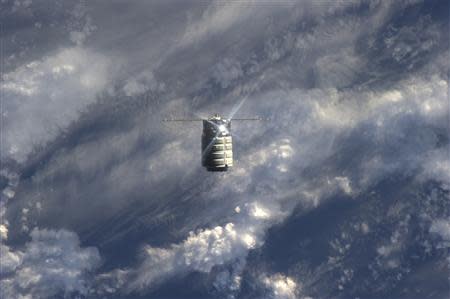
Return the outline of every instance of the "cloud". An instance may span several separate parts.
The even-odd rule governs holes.
[[[307,203],[312,197],[316,206],[329,198],[334,194],[341,192],[352,197],[361,194],[391,174],[407,169],[413,173],[418,174],[423,166],[428,167],[428,157],[435,157],[438,162],[443,157],[435,155],[435,148],[438,141],[434,130],[428,130],[429,126],[440,128],[446,128],[446,109],[437,109],[446,105],[447,84],[439,77],[434,77],[431,81],[408,79],[398,84],[396,89],[378,93],[349,91],[344,92],[313,90],[306,92],[301,90],[283,91],[267,96],[268,99],[283,97],[285,106],[278,106],[275,100],[264,101],[268,109],[286,117],[286,123],[282,119],[277,123],[279,131],[290,138],[279,142],[272,139],[264,145],[259,144],[257,148],[253,147],[241,152],[235,170],[224,178],[224,183],[211,186],[209,198],[212,202],[222,194],[231,194],[226,197],[237,203],[251,201],[254,197],[264,204],[262,209],[257,205],[249,209],[251,217],[264,219],[265,211],[272,211],[274,206],[283,211],[289,210],[284,204]],[[408,225],[404,223],[397,228],[387,242],[379,245],[379,271],[400,267],[400,259],[407,243],[401,236]],[[354,150],[352,159],[356,159],[354,168],[348,169],[344,166],[334,170],[333,165],[339,165],[342,153],[339,144],[348,145],[355,141],[357,146],[362,146],[357,140],[348,137],[353,133],[360,137],[361,132],[371,132],[364,141],[381,152],[375,153],[361,149],[367,156],[358,157],[359,149]],[[321,167],[327,169],[326,173],[319,172],[312,175],[308,170]],[[416,123],[415,134],[404,136],[410,129],[411,122]],[[432,102],[435,109],[424,109],[424,100]],[[274,217],[279,221],[283,221],[288,213],[281,213]],[[294,101],[299,98],[303,99],[302,107],[293,105]],[[296,123],[295,116],[307,115],[301,122]],[[292,185],[288,183],[294,172],[297,176]],[[364,234],[368,233],[368,224],[361,226]],[[383,151],[388,148],[394,152],[393,156]],[[328,146],[327,139],[332,141],[333,146]],[[269,226],[260,226],[262,232]],[[425,179],[434,179],[433,174]],[[259,137],[260,131],[256,130],[255,134]],[[342,177],[342,173],[352,174]],[[396,153],[402,153],[401,159]],[[235,210],[240,213],[240,207]]]
[[[417,151],[432,152],[436,143],[435,138],[415,139],[410,136],[406,142],[398,137],[410,124],[408,114],[425,125],[442,126],[446,114],[439,109],[424,109],[423,99],[430,101],[432,107],[439,107],[445,104],[446,82],[435,76],[432,81],[406,80],[400,83],[396,89],[377,93],[370,91],[364,93],[350,90],[339,92],[335,90],[299,90],[277,91],[264,96],[271,99],[283,97],[287,106],[280,105],[275,101],[267,101],[261,108],[262,114],[268,109],[286,117],[278,121],[275,130],[283,133],[284,138],[270,139],[255,148],[242,148],[235,170],[221,180],[213,180],[208,189],[211,205],[204,211],[196,211],[196,217],[212,217],[218,214],[212,208],[222,206],[221,196],[229,197],[230,205],[239,205],[238,213],[221,209],[220,214],[230,220],[215,227],[191,231],[182,242],[163,247],[146,246],[144,256],[141,266],[126,270],[126,276],[121,272],[121,284],[128,290],[152,289],[173,278],[194,271],[209,273],[216,267],[244,260],[250,250],[260,247],[264,241],[265,230],[274,222],[282,222],[289,214],[289,208],[301,203],[309,208],[319,205],[332,195],[341,192],[351,196],[366,189],[388,174],[409,167],[420,168],[426,160],[416,159]],[[360,157],[361,161],[350,172],[332,168],[339,160],[336,156],[340,148],[331,145],[350,144],[352,139],[348,139],[352,131],[359,136],[360,128],[371,128],[370,140],[377,143],[380,150],[390,146],[397,152],[403,152],[404,161],[399,160],[397,154],[391,157],[388,153],[380,152],[378,157],[372,155]],[[185,167],[185,160],[181,158],[184,149],[182,140],[168,143],[148,159],[149,170],[163,169],[164,177],[158,171],[150,182],[163,182],[165,176]],[[111,177],[124,178],[129,176],[130,165],[138,165],[128,159],[110,173]],[[127,133],[115,141],[124,138],[130,142],[123,143],[131,150],[136,139]],[[329,171],[311,176],[307,169],[328,167]],[[221,271],[216,283],[220,290],[220,281],[224,280],[227,272]],[[265,135],[264,127],[259,127],[253,133],[258,137]],[[396,259],[379,258],[388,267]],[[167,159],[166,152],[181,153],[175,158]],[[299,98],[303,98],[303,106],[290,105]],[[287,180],[293,172],[299,174],[295,180]],[[239,272],[227,279],[239,281]],[[88,148],[84,145],[78,149],[81,153]],[[126,181],[117,179],[118,183],[126,184]],[[173,134],[183,135],[175,129]],[[295,121],[299,115],[303,121]],[[361,100],[366,105],[358,105]],[[94,147],[99,148],[99,142]]]
[[[423,182],[429,179],[437,180],[436,181],[441,183],[443,187],[449,190],[450,188],[450,161],[448,158],[448,148],[444,146],[444,148],[431,151],[424,157],[423,171],[420,178]]]
[[[126,238],[140,240],[129,244],[128,255],[144,239],[150,241],[143,251],[142,264],[97,275],[98,287],[105,294],[126,290],[148,290],[193,271],[209,273],[216,289],[225,293],[239,290],[248,252],[262,247],[266,230],[275,223],[283,222],[297,206],[304,211],[317,207],[337,194],[350,198],[356,198],[387,177],[420,176],[421,183],[432,180],[447,182],[446,143],[443,133],[448,129],[448,82],[444,75],[449,65],[441,57],[429,62],[434,67],[416,68],[418,58],[439,48],[440,36],[429,20],[422,20],[419,27],[392,31],[389,38],[383,35],[393,15],[405,5],[372,2],[366,6],[345,1],[330,5],[317,5],[313,2],[294,3],[277,7],[215,2],[209,6],[187,8],[188,18],[160,5],[152,9],[143,4],[129,6],[130,11],[118,23],[92,29],[81,12],[80,24],[73,27],[72,41],[85,47],[66,48],[5,73],[1,88],[12,101],[6,105],[8,131],[1,152],[23,163],[34,146],[65,134],[69,140],[31,171],[18,189],[9,187],[2,191],[6,197],[17,197],[10,212],[13,225],[0,227],[1,236],[17,232],[16,218],[23,225],[43,222],[60,227],[77,227],[82,237],[109,247]],[[239,114],[269,116],[271,121],[260,123],[233,123],[236,162],[233,170],[225,175],[213,176],[202,171],[199,165],[199,140],[201,129],[194,124],[178,127],[160,125],[159,119],[171,114],[188,116],[226,106],[238,101],[250,89],[248,99]],[[289,285],[298,287],[301,280],[279,274],[267,277],[267,286],[273,294],[290,297]],[[386,265],[403,247],[394,247],[385,239],[380,245],[380,265]],[[108,58],[112,52],[129,59],[121,72],[122,80],[114,81],[114,63]],[[22,268],[22,252],[4,247],[12,272]],[[94,105],[98,93],[108,89],[112,80],[128,98],[107,93],[100,105]],[[139,10],[164,15],[170,22],[158,18],[152,23],[144,22]],[[378,55],[394,62],[398,76],[392,77],[390,67],[373,61]],[[96,18],[113,19],[109,13],[119,9],[113,2],[106,15],[97,12]],[[28,208],[34,200],[42,204],[42,212]],[[373,227],[370,222],[359,229],[369,235]],[[148,97],[147,106],[131,106]],[[78,130],[64,131],[75,120]],[[118,101],[121,105],[118,111],[108,109]],[[232,37],[235,32],[243,33],[238,41]],[[422,46],[410,36],[425,40]],[[137,25],[145,23],[141,32],[136,32]],[[88,117],[79,119],[84,110]],[[94,201],[87,212],[85,205]],[[64,196],[65,206],[59,203]],[[83,249],[73,245],[75,251]]]
[[[154,77],[153,73],[148,71],[144,71],[136,76],[128,79],[125,83],[123,90],[126,96],[130,96],[130,97],[139,95],[151,90],[156,91],[164,91],[164,83],[158,83]]]
[[[240,78],[243,74],[241,67],[239,62],[229,59],[224,59],[222,62],[218,63],[214,69],[213,74],[213,78],[220,84],[222,88],[227,88],[230,83],[231,82]]]
[[[70,13],[71,18],[68,24],[69,36],[70,40],[78,46],[82,46],[85,41],[97,28],[93,23],[92,18],[88,13],[88,9],[86,3],[82,2],[76,4]]]
[[[430,232],[436,234],[440,236],[444,242],[450,242],[450,220],[448,219],[437,219],[432,222],[430,229]],[[448,248],[450,244],[446,244]]]
[[[94,247],[81,248],[79,239],[76,233],[64,229],[56,230],[51,230],[34,228],[27,237],[32,237],[25,245],[12,247],[8,245],[9,222],[5,218],[8,202],[14,200],[15,191],[20,185],[19,175],[4,168],[1,171],[2,178],[5,178],[8,192],[1,194],[0,209],[0,264],[0,280],[1,294],[6,298],[18,299],[27,298],[40,298],[44,299],[62,295],[66,296],[79,295],[87,295],[91,284],[87,277],[94,272],[100,264],[100,256],[98,250]],[[23,210],[28,212],[28,208]]]
[[[242,264],[249,250],[261,246],[264,231],[273,216],[269,210],[259,203],[255,202],[246,206],[244,211],[236,214],[235,221],[207,229],[201,229],[195,232],[191,231],[186,239],[181,243],[172,245],[168,248],[156,248],[149,246],[145,246],[142,266],[137,268],[132,279],[129,283],[131,290],[155,287],[162,282],[178,274],[184,274],[194,271],[209,273],[214,267],[229,264],[236,263],[233,268],[235,272],[231,279],[228,272],[220,272],[216,279],[216,284],[219,289],[223,286],[224,275],[228,275],[228,280],[235,284],[234,290],[238,288],[240,279],[239,275],[242,270]]]
[[[0,283],[3,295],[8,298],[47,298],[63,294],[67,296],[71,294],[79,294],[84,295],[88,293],[90,281],[84,276],[98,267],[100,259],[97,249],[91,247],[85,248],[80,248],[79,239],[75,233],[64,230],[43,230],[35,229],[30,233],[31,241],[25,244],[24,250],[13,251],[7,246],[2,244],[2,270]]]
[[[35,146],[44,145],[66,129],[68,125],[79,117],[82,111],[96,100],[96,95],[107,87],[111,77],[110,73],[112,69],[107,58],[100,54],[77,47],[63,49],[51,56],[31,62],[3,75],[3,80],[0,87],[4,96],[8,99],[3,106],[3,126],[2,159],[8,157],[23,162]]]
[[[223,3],[216,1],[206,7],[200,18],[192,20],[188,25],[184,34],[181,40],[181,44],[189,44],[193,42],[197,42],[212,35],[225,32],[230,29],[230,27],[242,21],[253,11],[252,9],[253,3],[249,3],[245,4],[237,2]]]
[[[270,298],[281,299],[288,299],[301,298],[308,299],[304,297],[298,297],[299,287],[293,278],[283,275],[278,273],[274,275],[263,278],[263,283],[272,293]]]
[[[11,273],[15,271],[18,266],[22,263],[22,258],[23,256],[21,252],[16,252],[12,251],[10,247],[7,246],[2,243],[1,245],[0,243],[0,250],[2,258],[2,265],[0,274],[3,276],[3,275]],[[3,226],[2,227],[5,232],[6,228],[7,227]]]
[[[447,267],[450,267],[450,256],[449,252],[450,246],[450,218],[444,219],[446,218],[440,218],[442,219],[437,219],[433,220],[429,229],[429,232],[436,235],[441,239],[439,243],[437,243],[435,247],[442,252],[444,257],[446,257],[447,263]]]
[[[283,116],[272,129],[282,133],[283,138],[270,138],[256,148],[243,144],[235,170],[219,181],[211,179],[208,191],[211,204],[203,211],[196,211],[196,218],[211,217],[218,214],[213,208],[220,208],[222,217],[229,220],[215,227],[191,231],[183,241],[163,247],[146,246],[141,266],[126,270],[126,275],[121,274],[121,284],[128,290],[152,289],[173,278],[194,271],[209,273],[217,266],[232,264],[237,260],[245,260],[249,250],[259,248],[264,241],[264,232],[274,222],[283,221],[289,214],[289,208],[301,203],[310,208],[320,204],[333,194],[340,192],[351,196],[366,189],[388,174],[409,167],[420,168],[426,160],[416,159],[418,151],[429,152],[435,148],[436,138],[415,139],[409,135],[406,143],[401,134],[408,128],[411,120],[423,126],[442,126],[446,113],[436,108],[445,105],[446,82],[435,76],[432,81],[406,80],[397,85],[397,89],[376,93],[369,91],[364,93],[350,90],[339,92],[335,90],[299,90],[277,91],[265,95],[269,100],[259,108],[263,116],[266,109]],[[128,159],[112,169],[109,176],[116,179],[111,181],[115,191],[121,184],[132,190],[126,181],[118,178],[129,178],[130,164],[134,170],[141,168],[144,174],[147,168],[151,182],[164,182],[166,176],[186,167],[182,154],[185,148],[180,140],[169,142],[148,159],[148,168],[142,166],[139,158],[135,161]],[[362,156],[356,166],[349,171],[344,168],[332,168],[339,160],[340,144],[352,144],[351,133],[359,135],[360,129],[369,127],[371,131],[370,141],[378,144],[376,148],[382,150],[389,147],[403,154],[403,159],[382,151],[375,155]],[[114,137],[115,142],[97,142],[90,151],[105,143],[112,152],[123,151],[124,157],[137,141],[137,135],[126,133],[122,136]],[[226,196],[233,207],[227,212],[223,212],[221,196]],[[321,167],[329,168],[327,173],[318,173],[312,176],[307,170]],[[258,139],[265,134],[264,127],[257,127],[253,133]],[[220,290],[220,281],[226,280],[226,271],[221,271],[216,284]],[[424,109],[423,98],[430,101],[432,109]],[[277,104],[273,99],[282,97],[286,106]],[[298,98],[303,98],[303,106],[293,105]],[[229,280],[239,281],[240,274],[235,273]],[[83,145],[76,150],[82,153],[90,147]],[[381,263],[392,265],[391,259],[380,259]],[[294,172],[298,174],[295,180],[287,180]],[[234,215],[233,209],[237,204],[240,211]],[[177,158],[167,158],[167,152],[174,154]],[[182,132],[175,130],[173,134],[182,136]],[[93,165],[86,162],[86,170]],[[139,185],[134,178],[131,183]],[[82,161],[82,155],[76,161]]]

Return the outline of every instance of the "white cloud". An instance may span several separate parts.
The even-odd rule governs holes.
[[[355,4],[358,1],[337,1],[323,5],[318,4],[313,1],[306,1],[300,2],[287,0],[277,5],[270,3],[266,3],[262,4],[257,1],[235,1],[229,2],[215,1],[209,4],[200,16],[196,18],[192,15],[189,18],[184,34],[181,39],[179,45],[185,46],[210,38],[212,39],[230,31],[235,26],[246,26],[246,32],[255,30],[255,34],[259,34],[258,30],[262,28],[267,28],[268,22],[275,15],[280,11],[291,11],[291,21],[295,21],[306,15],[317,17],[325,17]],[[271,47],[272,57],[277,56],[276,52],[281,50],[278,44],[274,47]],[[256,31],[252,26],[258,25]],[[287,20],[281,20],[282,23]]]
[[[240,285],[240,273],[243,268],[243,264],[249,250],[256,248],[262,245],[264,231],[268,224],[272,214],[267,207],[257,201],[244,207],[246,212],[235,214],[235,222],[231,222],[208,229],[199,230],[195,232],[191,231],[186,239],[181,243],[172,245],[168,248],[157,248],[146,246],[144,252],[144,259],[141,266],[134,270],[138,276],[128,283],[131,290],[153,287],[176,274],[183,274],[193,271],[197,271],[209,273],[213,267],[235,263],[233,273],[219,273],[216,279],[217,288],[221,290],[224,279],[231,282],[235,287],[230,289],[237,289]]]
[[[190,233],[183,242],[163,248],[146,247],[142,267],[125,271],[137,276],[122,275],[122,284],[131,285],[128,289],[150,288],[169,278],[192,271],[210,272],[215,266],[233,263],[237,259],[245,259],[248,251],[261,245],[263,241],[263,234],[272,221],[282,221],[290,212],[283,204],[286,197],[289,202],[288,206],[292,206],[301,201],[308,202],[312,197],[318,203],[340,189],[349,194],[358,189],[358,180],[342,174],[337,174],[329,177],[327,173],[317,176],[312,180],[302,174],[301,170],[312,168],[335,156],[336,152],[332,142],[342,134],[358,128],[363,124],[370,124],[377,128],[379,120],[383,118],[383,127],[400,120],[405,114],[411,111],[430,123],[439,124],[443,113],[423,113],[421,99],[425,96],[439,105],[445,99],[442,95],[445,89],[436,89],[431,95],[428,87],[436,85],[436,81],[427,82],[406,80],[400,83],[396,89],[378,94],[354,91],[338,92],[334,89],[305,91],[297,89],[263,95],[267,99],[260,109],[269,109],[278,115],[287,115],[275,123],[273,129],[284,133],[280,138],[268,141],[257,148],[248,152],[243,151],[234,170],[221,180],[208,187],[210,194],[233,194],[233,207],[239,204],[239,214],[230,209],[230,213],[234,215],[228,223]],[[168,152],[172,153],[184,152],[183,139],[170,142],[157,153],[150,157],[148,161],[149,180],[153,183],[161,181],[166,175],[186,167],[185,157],[175,155],[167,156]],[[390,169],[385,163],[390,163],[382,160],[379,167],[364,161],[364,174],[368,177],[367,184],[371,184],[380,176]],[[116,149],[127,152],[124,148],[132,148],[131,144],[136,143],[137,135],[127,134],[118,138],[124,142]],[[111,170],[111,176],[126,177],[132,163]],[[402,131],[403,127],[392,126],[391,132],[380,128],[380,140],[398,130]],[[299,174],[300,179],[291,182],[279,173],[289,174],[292,170]],[[406,156],[409,152],[408,145],[395,144]],[[278,96],[286,100],[285,105],[279,105],[274,99]],[[395,259],[385,259],[386,266],[394,266]],[[173,130],[173,135],[178,137],[184,134],[178,130]],[[435,144],[426,140],[424,146],[432,148]],[[254,130],[255,136],[264,132],[263,128]],[[410,90],[411,82],[422,88]],[[303,105],[293,105],[299,98],[303,99]],[[99,144],[92,144],[92,151],[99,148]],[[225,279],[226,273],[222,278],[218,277],[218,285]],[[83,147],[80,147],[80,157],[76,159],[82,160]],[[239,274],[233,274],[233,279],[239,280]],[[359,105],[361,100],[368,105]],[[193,159],[195,152],[189,151]],[[421,165],[421,159],[414,162]],[[250,195],[243,198],[243,194]]]
[[[403,80],[388,90],[374,92],[357,89],[338,90],[334,88],[344,86],[359,76],[356,69],[368,62],[358,56],[352,46],[361,20],[348,19],[348,22],[321,22],[312,34],[286,35],[285,42],[269,42],[265,49],[271,61],[277,61],[292,48],[300,55],[305,51],[328,50],[316,62],[315,68],[319,81],[319,89],[284,88],[258,93],[258,102],[253,100],[252,113],[275,116],[268,126],[263,125],[250,131],[252,146],[238,140],[242,145],[235,169],[219,180],[208,181],[208,194],[217,199],[219,195],[228,196],[236,208],[234,217],[215,227],[191,232],[182,242],[162,248],[146,247],[142,268],[134,269],[138,275],[135,287],[149,287],[176,274],[191,271],[210,272],[215,266],[244,260],[248,251],[261,245],[269,221],[282,221],[297,202],[312,202],[316,205],[334,193],[341,191],[351,194],[373,184],[381,177],[406,165],[424,165],[424,178],[439,177],[445,182],[447,168],[444,150],[437,157],[432,153],[419,156],[412,149],[420,147],[427,151],[435,145],[424,131],[423,139],[407,144],[397,142],[405,131],[404,117],[409,115],[432,125],[440,126],[447,113],[447,82],[437,77]],[[19,68],[8,74],[3,87],[14,102],[7,112],[11,133],[5,146],[11,157],[21,160],[35,143],[45,142],[57,134],[53,127],[64,127],[79,116],[78,112],[94,100],[96,92],[103,90],[107,85],[110,72],[109,62],[102,56],[86,50],[74,48]],[[55,157],[56,162],[48,167],[51,171],[70,169],[73,164],[81,174],[92,173],[109,165],[111,157],[117,161],[105,177],[108,182],[104,192],[115,192],[126,205],[128,198],[123,195],[136,189],[143,175],[145,184],[159,185],[169,174],[185,172],[186,166],[198,162],[196,150],[192,150],[197,141],[191,142],[196,133],[176,129],[163,131],[173,140],[147,158],[129,156],[142,139],[138,128],[147,128],[149,136],[156,131],[145,122],[136,121],[132,130],[87,144],[82,144]],[[188,43],[223,32],[255,13],[251,6],[243,7],[236,3],[212,4],[200,20],[194,20],[187,29],[183,41]],[[379,149],[394,148],[406,160],[392,161],[384,153],[364,157],[355,173],[343,172],[344,165],[333,170],[333,162],[346,152],[346,147],[337,149],[343,137],[367,126],[364,134],[373,132]],[[231,56],[218,64],[212,77],[225,88],[244,76],[241,61]],[[128,79],[123,86],[124,93],[130,97],[161,87],[151,72],[142,72]],[[294,279],[276,275],[267,278],[273,292],[280,296],[290,296],[290,286],[298,286]],[[322,5],[305,5],[304,13],[312,12],[324,16],[352,4],[345,0],[332,9]],[[233,275],[222,274],[216,279],[217,285],[233,281],[237,287],[240,277],[238,269]],[[74,32],[73,41],[81,44],[88,33],[82,29]],[[13,252],[17,256],[11,256],[10,268],[17,268],[21,262],[19,252]],[[382,9],[369,24],[382,23],[379,19],[386,17],[386,10]],[[387,256],[394,251],[388,243],[378,247]],[[116,271],[122,286],[129,277],[124,272]],[[194,216],[200,218],[211,211],[207,209]],[[7,189],[4,194],[14,196],[14,189]],[[175,100],[162,107],[167,112]],[[227,216],[226,211],[209,217]],[[109,206],[124,208],[114,201]],[[51,105],[45,105],[42,99],[50,99]],[[368,233],[368,227],[361,226],[361,230]],[[52,174],[41,172],[41,178]],[[268,68],[267,74],[274,70],[274,66]],[[217,207],[212,200],[211,210]],[[399,54],[411,50],[404,48]],[[202,186],[195,190],[204,191]]]
[[[32,3],[32,0],[15,0],[12,9],[13,12],[19,11],[23,12],[28,10],[30,7]]]
[[[152,72],[148,71],[144,71],[133,77],[127,80],[123,88],[125,95],[130,96],[134,96],[139,95],[151,90],[154,91],[163,91],[165,87],[163,83],[158,83]]]
[[[8,202],[14,198],[14,191],[19,184],[19,175],[4,168],[0,173],[7,181],[7,187],[13,195],[3,194],[0,204],[0,264],[0,280],[1,294],[7,298],[32,298],[43,299],[63,294],[67,296],[74,292],[86,295],[90,284],[85,275],[97,268],[100,262],[100,257],[97,249],[92,247],[86,248],[80,248],[78,236],[74,233],[66,230],[40,230],[36,228],[30,234],[31,240],[20,248],[13,248],[7,245],[9,224],[5,216]],[[28,208],[22,208],[22,221],[27,222]]]
[[[1,265],[0,269],[1,269],[0,273],[3,277],[3,275],[11,273],[15,271],[18,266],[22,263],[23,256],[22,252],[18,251],[17,252],[13,251],[10,247],[5,245],[1,243],[0,245]]]
[[[233,25],[244,20],[246,16],[253,12],[254,4],[248,3],[245,5],[239,2],[230,2],[226,3],[217,1],[209,5],[205,10],[200,18],[195,20],[191,20],[186,28],[185,33],[181,40],[181,45],[185,45],[198,41],[214,34],[218,34],[226,31]]]
[[[62,294],[69,295],[74,292],[81,294],[86,295],[89,289],[90,281],[86,279],[86,275],[98,267],[100,259],[97,249],[91,247],[85,248],[80,248],[78,237],[75,233],[64,230],[55,231],[53,230],[42,230],[34,229],[31,233],[31,241],[26,244],[23,250],[12,251],[9,247],[1,244],[2,264],[2,277],[0,281],[0,285],[2,289],[2,294],[7,298],[21,298],[25,297],[36,298],[47,298]]]
[[[262,279],[264,285],[269,288],[272,293],[271,298],[278,299],[293,299],[298,298],[299,292],[299,287],[293,278],[278,273],[271,276],[265,277]],[[303,298],[305,297],[300,297]]]
[[[431,179],[435,180],[439,182],[448,190],[450,189],[450,159],[448,153],[448,147],[443,147],[445,148],[433,150],[423,157],[424,162],[423,165],[423,170],[419,178],[423,181]]]
[[[112,69],[107,58],[100,54],[79,47],[60,50],[51,56],[31,62],[3,75],[3,80],[0,87],[5,98],[2,113],[3,123],[2,158],[7,157],[23,162],[34,146],[44,144],[60,133],[73,121],[79,117],[81,111],[96,100],[96,95],[107,87],[109,81],[112,77],[111,73]]]
[[[403,271],[402,265],[404,262],[401,258],[404,253],[404,249],[408,246],[407,242],[408,238],[408,233],[410,229],[410,224],[411,218],[408,214],[404,218],[399,220],[389,239],[383,240],[379,243],[381,244],[376,248],[378,254],[374,261],[377,261],[370,266],[371,270],[375,273],[375,271],[389,271],[392,269],[396,269],[399,271]],[[388,217],[398,217],[399,213],[398,209],[401,209],[401,207],[392,206],[390,210],[386,213]]]
[[[430,232],[439,235],[443,240],[443,241],[447,242],[447,245],[450,246],[450,219],[437,219],[435,220],[434,220],[430,228]]]
[[[283,186],[288,182],[279,173],[272,171],[284,165],[286,173],[294,170],[301,175],[300,170],[320,165],[335,155],[335,149],[331,146],[322,146],[328,144],[328,139],[336,140],[340,135],[368,124],[377,129],[381,117],[385,126],[402,121],[404,116],[410,113],[420,117],[427,123],[439,125],[446,112],[426,113],[421,109],[424,97],[438,105],[444,105],[446,91],[441,81],[436,76],[433,81],[427,82],[410,79],[400,82],[396,89],[380,93],[353,91],[338,92],[334,89],[305,91],[295,90],[280,92],[285,100],[284,105],[280,107],[275,100],[267,101],[263,104],[280,115],[286,115],[286,123],[281,118],[276,126],[288,137],[262,145],[258,149],[243,153],[236,168],[220,182],[209,187],[210,194],[235,194],[234,200],[239,209],[229,210],[233,221],[213,228],[190,232],[189,236],[181,243],[164,248],[147,247],[143,264],[137,271],[138,278],[133,285],[133,289],[151,287],[179,273],[186,273],[190,271],[210,272],[215,266],[231,263],[235,260],[245,258],[249,250],[259,247],[262,243],[264,232],[273,221],[282,221],[288,214],[283,198],[289,198],[290,206],[295,205],[295,201],[309,201],[311,197],[319,202],[340,190],[348,194],[352,194],[365,188],[392,170],[390,161],[380,161],[381,165],[375,166],[364,160],[362,181],[356,174],[356,182],[349,176],[337,175],[330,180],[327,173],[310,180],[307,175],[303,177],[303,182],[294,181],[296,189],[289,185],[284,190]],[[378,246],[378,261],[385,269],[399,266],[398,254],[403,247],[402,231],[407,230],[407,219],[394,232],[389,240]],[[294,282],[283,277],[279,279],[267,280],[277,296],[293,296]],[[401,126],[390,126],[391,131],[380,129],[378,137],[382,143],[390,135],[405,129]],[[407,143],[395,142],[394,146],[405,155],[416,156],[415,152],[411,152]],[[421,139],[420,143],[425,150],[434,148],[434,140]],[[217,284],[224,280],[232,281],[227,273],[219,275]],[[361,224],[361,230],[366,235],[369,231],[368,224]],[[292,104],[299,98],[304,99],[301,106]],[[417,167],[422,166],[423,160],[413,160]],[[240,194],[252,194],[243,198],[243,202],[239,202]],[[273,182],[277,182],[277,188],[269,189]],[[399,164],[394,167],[401,170],[403,165]],[[413,83],[421,88],[411,88]],[[266,96],[273,98],[278,95],[271,94]],[[432,91],[430,86],[439,87]],[[366,105],[359,105],[362,100]],[[247,192],[251,186],[252,193]],[[172,160],[173,167],[177,167]],[[168,145],[174,146],[176,142]]]
[[[71,10],[70,15],[71,17],[68,23],[69,36],[70,40],[78,46],[82,46],[85,41],[97,28],[93,23],[91,16],[88,13],[88,9],[86,3],[83,2],[79,3]]]
[[[3,240],[8,238],[8,229],[6,225],[2,224],[0,226],[0,240]]]
[[[361,57],[356,54],[354,48],[342,48],[344,49],[339,49],[337,53],[332,53],[319,58],[316,63],[317,73],[319,84],[323,87],[344,87],[357,78],[359,70],[364,63]]]
[[[239,79],[243,75],[243,71],[239,62],[239,61],[230,58],[226,58],[216,65],[212,75],[215,80],[220,84],[222,88],[226,88],[235,80]]]
[[[366,222],[362,222],[360,226],[360,228],[363,234],[366,234],[370,232],[370,230],[369,226]]]
[[[348,178],[346,177],[338,177],[340,176],[336,177],[335,176],[335,180],[338,184],[341,189],[347,194],[351,194],[352,192],[352,190],[350,182]]]
[[[247,173],[253,169],[259,166],[263,166],[268,165],[273,166],[278,171],[273,173],[275,174],[288,172],[289,168],[289,164],[292,160],[292,158],[295,154],[295,150],[292,146],[291,141],[287,138],[282,138],[282,139],[273,141],[273,142],[266,146],[261,146],[256,150],[251,153],[251,155],[246,156],[242,161],[245,167],[241,168],[239,164],[238,166],[240,172],[236,173],[236,178],[242,179],[243,173]]]
[[[222,265],[231,261],[236,258],[245,257],[248,251],[256,246],[258,241],[256,235],[250,230],[236,225],[232,223],[228,223],[223,226],[217,226],[214,228],[201,230],[195,233],[191,231],[186,240],[179,244],[173,245],[167,249],[155,248],[147,246],[145,249],[145,256],[143,264],[138,270],[139,274],[138,279],[131,283],[133,288],[145,288],[152,287],[163,279],[170,277],[177,273],[184,273],[192,271],[210,272],[213,267],[217,265]]]
[[[260,206],[257,202],[256,202],[252,204],[250,210],[250,215],[258,219],[269,219],[271,216],[270,212],[265,208]]]
[[[227,297],[231,299],[236,297],[236,294],[240,289],[242,281],[242,273],[246,265],[246,261],[245,257],[239,257],[236,261],[231,263],[231,267],[223,267],[224,269],[218,271],[213,280],[213,288],[221,294],[227,294]]]

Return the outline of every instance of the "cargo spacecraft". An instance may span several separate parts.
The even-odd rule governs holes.
[[[207,119],[165,119],[162,121],[171,122],[203,122],[203,131],[201,139],[201,149],[202,157],[201,155],[202,166],[206,168],[207,171],[226,171],[233,166],[233,147],[231,129],[231,121],[259,121],[264,119],[262,118],[231,118],[229,119],[221,117],[219,114],[215,114]]]

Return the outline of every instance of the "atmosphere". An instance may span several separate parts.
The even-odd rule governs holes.
[[[450,56],[450,4],[446,0],[276,1],[184,1],[180,0],[118,1],[0,0],[1,125],[0,144],[0,297],[7,299],[103,298],[120,299],[193,299],[220,298],[251,299],[399,299],[450,298],[450,115],[449,92]]]

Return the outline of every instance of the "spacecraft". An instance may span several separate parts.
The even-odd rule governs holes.
[[[233,146],[231,130],[231,121],[260,121],[264,118],[222,118],[219,114],[215,114],[207,119],[165,119],[162,121],[171,122],[203,122],[203,131],[201,139],[202,166],[206,168],[207,171],[226,171],[233,166]]]

